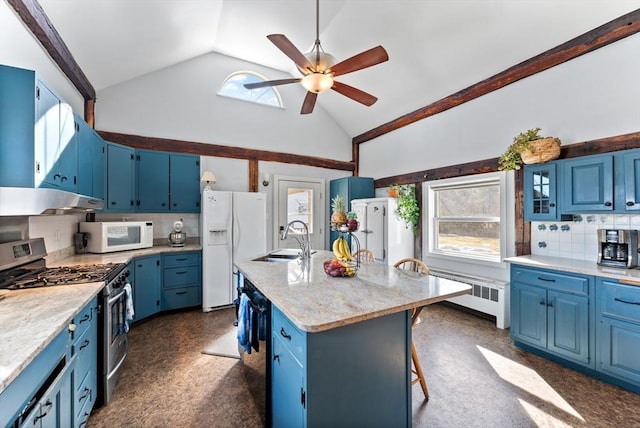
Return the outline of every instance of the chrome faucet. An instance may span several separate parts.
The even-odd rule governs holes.
[[[300,246],[301,250],[300,256],[304,260],[309,260],[311,255],[310,240],[310,236],[308,226],[306,223],[300,220],[294,220],[288,223],[288,224],[282,233],[281,239],[286,239],[290,228],[294,223],[299,223],[304,226],[306,238],[306,242],[303,242],[295,236],[294,237]]]

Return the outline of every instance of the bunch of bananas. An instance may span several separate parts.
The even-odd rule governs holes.
[[[347,241],[340,235],[334,242],[332,248],[334,254],[339,261],[351,261],[352,259],[351,253]]]

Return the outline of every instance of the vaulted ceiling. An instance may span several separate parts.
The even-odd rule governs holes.
[[[339,81],[362,89],[380,99],[371,107],[366,107],[332,91],[319,95],[317,107],[324,108],[352,137],[456,92],[629,12],[640,8],[639,0],[320,0],[320,38],[324,50],[340,61],[374,46],[382,45],[389,54],[389,62],[340,77]],[[270,33],[284,33],[300,51],[310,51],[315,39],[315,0],[38,0],[83,71],[98,92],[102,89],[209,52],[217,52],[299,76],[291,61],[265,37]],[[285,84],[280,91],[300,90]],[[299,111],[302,98],[300,105],[285,106]]]

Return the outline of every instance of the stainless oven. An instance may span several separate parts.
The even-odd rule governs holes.
[[[101,309],[99,319],[99,341],[103,350],[98,357],[99,376],[98,381],[98,405],[106,404],[110,402],[123,364],[128,353],[128,327],[126,313],[128,295],[126,287],[129,273],[123,263],[119,269],[110,276],[101,295]]]

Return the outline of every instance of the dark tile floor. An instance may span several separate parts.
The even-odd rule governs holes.
[[[431,399],[426,403],[417,384],[413,388],[413,426],[422,427],[640,427],[640,395],[595,380],[514,347],[506,330],[496,329],[494,322],[443,304],[429,306],[421,315],[422,321],[414,330],[414,340],[426,372]],[[233,308],[207,313],[196,310],[162,315],[134,327],[130,333],[130,351],[113,399],[109,405],[95,410],[89,420],[89,427],[262,427],[263,413],[259,407],[260,397],[256,397],[254,379],[247,379],[247,371],[241,360],[202,354],[202,350],[216,337],[229,330],[234,319]]]

